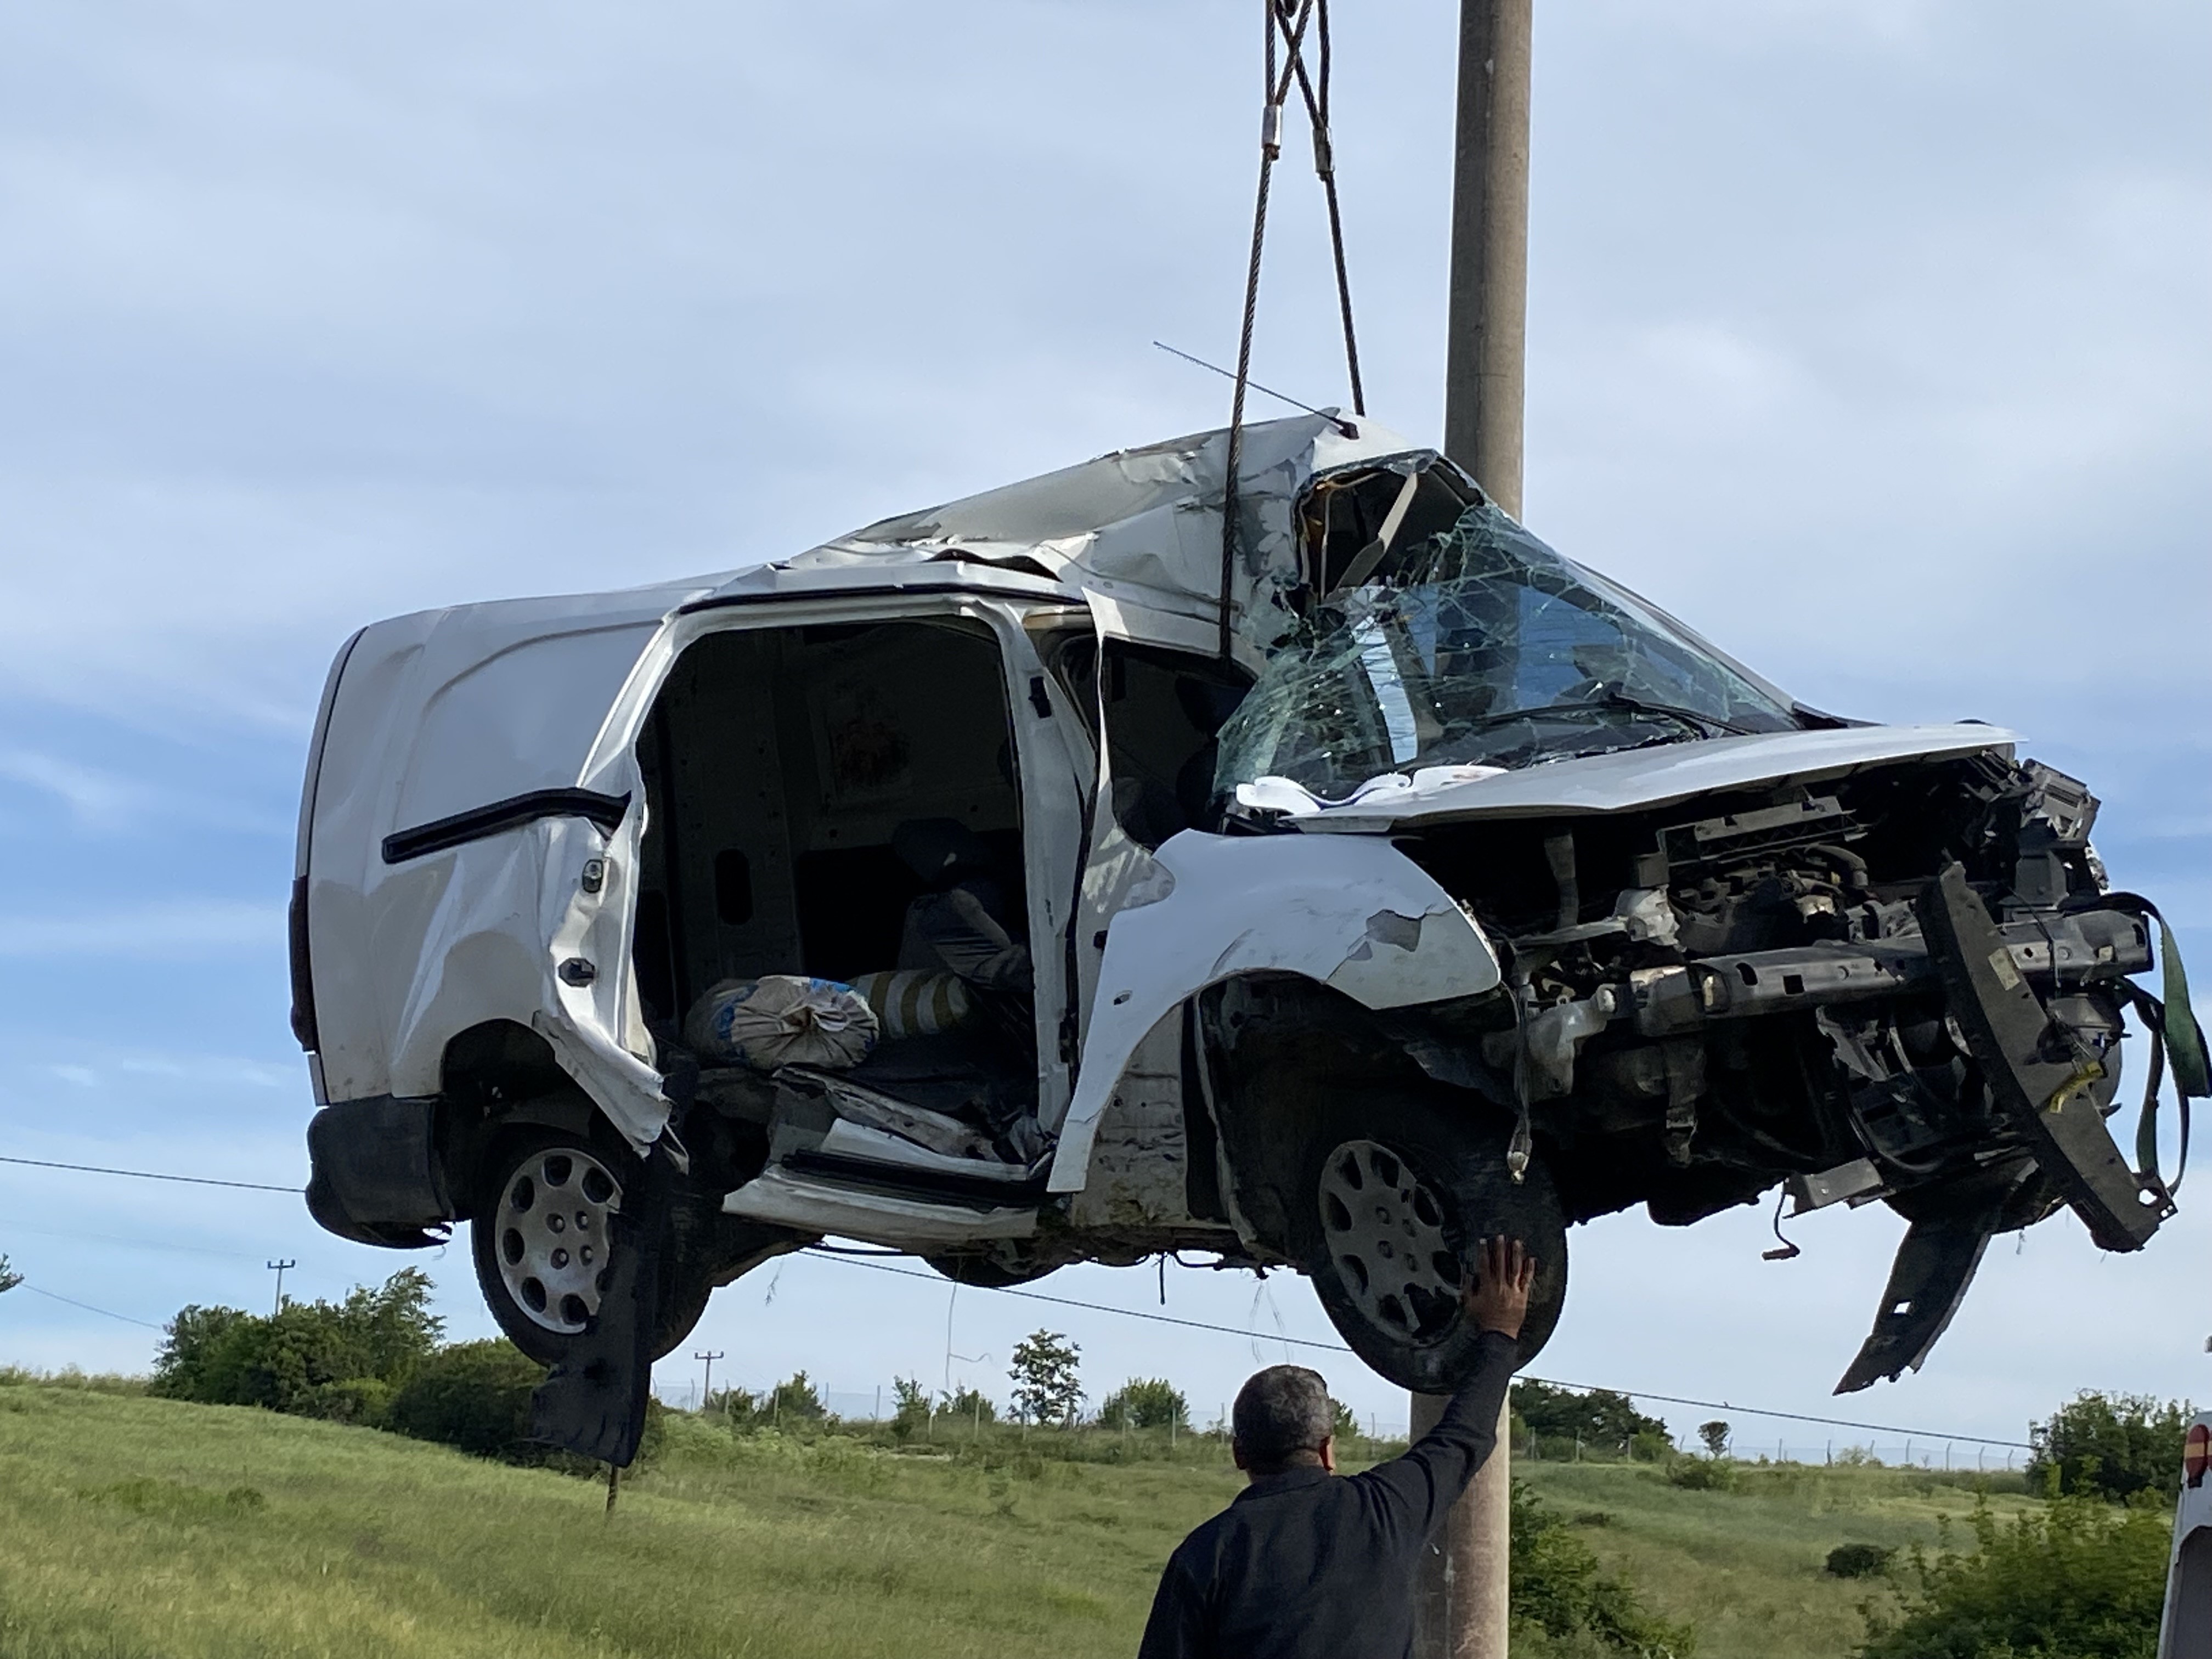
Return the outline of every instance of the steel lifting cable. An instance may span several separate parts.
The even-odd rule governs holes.
[[[1348,375],[1354,413],[1364,416],[1365,411],[1335,173],[1330,119],[1331,46],[1327,0],[1316,0],[1315,26],[1318,58],[1317,76],[1310,79],[1301,54],[1293,57],[1293,66],[1308,112],[1312,132],[1316,172],[1323,187],[1329,222],[1333,258],[1345,343]]]
[[[1265,15],[1261,153],[1224,465],[1218,651],[1225,660],[1231,656],[1231,612],[1238,529],[1237,489],[1243,448],[1242,434],[1273,165],[1280,156],[1283,105],[1295,79],[1312,127],[1316,173],[1322,182],[1328,215],[1333,258],[1354,413],[1365,414],[1329,124],[1332,52],[1326,0],[1261,0]],[[1316,34],[1318,71],[1310,75],[1304,56],[1305,34],[1310,22]],[[1287,57],[1279,73],[1277,49],[1279,33]]]

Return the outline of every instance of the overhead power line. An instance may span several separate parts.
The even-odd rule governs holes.
[[[159,1331],[166,1329],[164,1326],[118,1313],[47,1291],[25,1279],[17,1287],[43,1297],[88,1311],[147,1328]]]
[[[2033,1449],[2030,1443],[1984,1436],[1946,1433],[1684,1397],[1638,1389],[1610,1389],[1634,1399],[1708,1409],[1734,1411],[1759,1417],[1927,1439]],[[994,1293],[1089,1311],[1261,1341],[1348,1354],[1353,1351],[1340,1343],[1260,1332],[1138,1310],[1127,1309],[1009,1286],[975,1286]],[[301,1188],[264,1183],[78,1164],[0,1155],[0,1163],[232,1188],[300,1194]],[[893,1266],[832,1247],[817,1247],[804,1253],[866,1269],[933,1283],[941,1281],[939,1274]],[[154,1329],[164,1328],[64,1297],[26,1283],[22,1288],[108,1316]],[[1598,1386],[1530,1376],[1524,1380],[1583,1392]]]
[[[1936,1441],[1952,1441],[2033,1450],[2028,1443],[1967,1434],[1955,1434],[1761,1408],[1729,1402],[1693,1399],[1639,1389],[1608,1389],[1634,1399],[1711,1409],[1727,1410],[1774,1419],[1802,1422]],[[1250,1330],[1151,1312],[1082,1301],[1015,1287],[969,1286],[991,1290],[996,1293],[1162,1324],[1202,1330],[1273,1344],[1280,1343],[1350,1355],[1354,1352],[1340,1343]],[[811,1250],[804,1252],[873,1271],[928,1281],[939,1281],[939,1275],[855,1257],[848,1253]],[[1600,1387],[1528,1376],[1522,1380],[1583,1392]]]
[[[286,1193],[297,1196],[304,1190],[298,1187],[214,1178],[169,1173],[112,1168],[0,1155],[0,1164],[6,1164],[222,1188]]]

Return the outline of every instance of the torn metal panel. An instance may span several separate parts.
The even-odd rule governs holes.
[[[1068,1220],[1076,1227],[1174,1226],[1188,1222],[1188,1139],[1185,1127],[1182,1054],[1183,1018],[1180,1007],[1162,1017],[1138,1044],[1114,1087],[1094,1139],[1085,1184],[1071,1202]]]
[[[1206,986],[1243,973],[1294,973],[1328,985],[1369,1008],[1395,1008],[1479,994],[1500,983],[1499,963],[1482,933],[1441,885],[1385,842],[1348,838],[1231,838],[1185,830],[1160,847],[1156,862],[1165,878],[1116,915],[1109,933],[1074,1098],[1062,1129],[1050,1188],[1056,1192],[1080,1192],[1097,1122],[1132,1054],[1157,1023]]]
[[[774,567],[734,577],[714,593],[717,602],[774,591],[784,577],[835,570],[853,580],[918,562],[953,560],[1048,578],[1105,596],[1212,622],[1218,617],[1226,431],[1219,429],[1107,455],[1031,479],[867,526]],[[1310,478],[1334,469],[1404,456],[1431,462],[1435,456],[1364,417],[1351,422],[1326,413],[1245,425],[1237,483],[1239,567],[1231,599],[1233,629],[1262,649],[1286,634],[1296,621],[1287,596],[1304,575],[1297,507]]]

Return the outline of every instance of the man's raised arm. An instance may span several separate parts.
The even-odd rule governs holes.
[[[1383,1488],[1409,1517],[1422,1537],[1433,1531],[1494,1448],[1499,1416],[1511,1377],[1536,1267],[1521,1241],[1492,1237],[1481,1242],[1474,1269],[1462,1287],[1462,1309],[1480,1330],[1475,1365],[1450,1400],[1440,1420],[1401,1456],[1352,1478]]]

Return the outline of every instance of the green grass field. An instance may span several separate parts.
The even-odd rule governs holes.
[[[1238,1485],[1218,1444],[1186,1437],[1173,1456],[1115,1465],[1025,1455],[1015,1435],[954,1456],[832,1437],[742,1437],[677,1415],[659,1463],[625,1483],[611,1520],[599,1485],[547,1471],[510,1468],[388,1435],[240,1408],[196,1406],[23,1381],[0,1386],[0,1659],[249,1659],[255,1656],[566,1659],[568,1656],[1130,1656],[1162,1561],[1187,1528],[1227,1501]],[[1682,1492],[1644,1468],[1542,1464],[1518,1471],[1562,1514],[1609,1516],[1581,1530],[1608,1567],[1628,1571],[1656,1612],[1697,1625],[1703,1659],[1844,1655],[1857,1640],[1865,1585],[1826,1578],[1820,1563],[1835,1543],[1932,1540],[1940,1514],[1964,1515],[1972,1494],[1900,1471],[1749,1471],[1749,1492]]]

